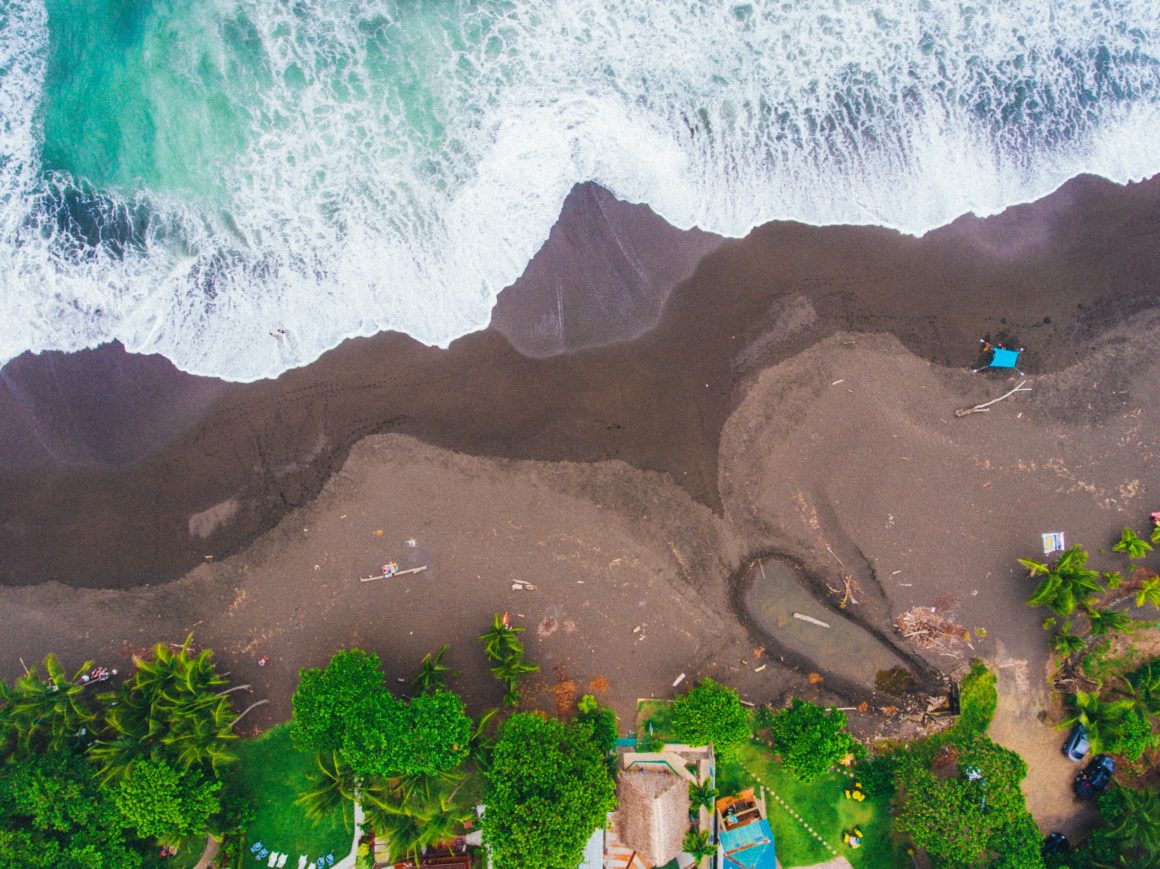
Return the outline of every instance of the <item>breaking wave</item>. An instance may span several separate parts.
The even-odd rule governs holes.
[[[544,240],[573,184],[593,180],[625,200],[646,203],[672,223],[738,237],[770,219],[883,225],[918,235],[969,210],[984,215],[1044,195],[1077,173],[1095,173],[1122,183],[1160,171],[1160,29],[1153,1],[991,0],[976,3],[831,0],[821,3],[597,0],[393,0],[46,0],[0,0],[0,345],[0,363],[26,350],[79,349],[118,338],[130,351],[163,354],[187,371],[235,380],[265,378],[310,361],[348,337],[395,329],[437,346],[486,325],[495,295],[516,279]]]

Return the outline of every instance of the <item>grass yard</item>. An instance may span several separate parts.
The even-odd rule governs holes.
[[[671,715],[672,702],[665,700],[639,700],[637,706],[637,714],[634,726],[638,737],[648,736],[650,723],[652,728],[652,736],[661,739],[670,740],[674,738],[669,727],[669,719]]]
[[[315,825],[294,802],[309,783],[308,777],[316,770],[313,757],[297,750],[290,741],[290,724],[281,724],[255,739],[240,740],[237,744],[238,763],[235,768],[238,789],[255,808],[255,817],[246,830],[245,848],[247,855],[252,844],[260,841],[269,850],[290,854],[286,867],[297,867],[298,855],[305,854],[310,861],[333,852],[336,862],[348,855],[354,831],[346,829],[341,812]],[[254,862],[246,859],[246,866]]]
[[[735,758],[724,760],[718,758],[717,787],[723,795],[763,784],[773,789],[842,856],[846,857],[856,869],[872,869],[910,865],[905,852],[890,836],[890,820],[885,803],[870,798],[860,803],[845,798],[843,791],[852,781],[841,773],[831,773],[808,785],[799,782],[781,766],[761,743],[751,742],[740,749]],[[767,807],[779,861],[785,867],[806,866],[832,859],[832,853],[815,839],[767,791]],[[864,835],[863,847],[854,851],[842,842],[842,831],[859,826]]]

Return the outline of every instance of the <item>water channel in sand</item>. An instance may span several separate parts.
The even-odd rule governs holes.
[[[909,663],[877,637],[814,598],[807,589],[808,577],[799,565],[782,557],[772,556],[752,563],[750,581],[743,598],[744,606],[758,628],[790,652],[808,659],[818,670],[838,675],[869,688],[881,687],[890,674],[911,670]],[[829,624],[826,628],[795,618],[795,612]]]

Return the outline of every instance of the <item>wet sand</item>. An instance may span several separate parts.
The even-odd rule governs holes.
[[[898,726],[875,712],[895,701],[801,654],[738,606],[741,579],[754,557],[783,553],[802,565],[812,599],[833,609],[846,577],[857,584],[845,618],[944,673],[980,654],[1024,673],[1031,709],[1047,709],[1045,641],[1014,558],[1037,553],[1040,532],[1061,530],[1096,551],[1126,523],[1142,528],[1159,494],[1160,327],[1154,306],[1160,278],[1160,182],[1120,187],[1085,177],[1044,200],[984,221],[967,217],[920,240],[873,228],[762,227],[745,240],[721,242],[668,297],[655,327],[631,341],[530,359],[495,328],[435,351],[396,334],[348,342],[311,366],[266,383],[231,385],[188,378],[111,348],[77,356],[21,360],[4,370],[10,401],[43,408],[38,427],[7,422],[0,494],[0,600],[7,628],[0,649],[4,676],[47,651],[123,661],[128,649],[192,631],[273,701],[255,725],[285,717],[297,670],[352,642],[380,651],[396,679],[410,678],[421,655],[447,641],[473,705],[498,697],[472,640],[494,610],[510,610],[528,627],[530,655],[544,665],[529,702],[549,705],[560,682],[580,691],[603,676],[609,700],[627,715],[636,697],[667,694],[678,675],[716,674],[759,702],[795,693],[871,708],[854,723],[864,734]],[[996,397],[1013,386],[1005,375],[969,373],[982,335],[1019,342],[1032,391],[960,420],[953,410]],[[969,640],[942,653],[905,647],[891,629],[895,615],[913,606],[933,607],[969,630]],[[70,364],[89,372],[82,393],[101,399],[101,381],[157,384],[133,405],[97,401],[80,414]],[[531,285],[525,309],[504,299],[507,335],[544,335],[544,280]],[[389,559],[430,565],[414,581],[361,585],[356,580]],[[642,245],[662,231],[640,216],[590,237],[597,246],[640,224]],[[581,312],[571,340],[599,344],[598,314]],[[57,371],[58,400],[29,386],[49,382],[46,366]],[[668,293],[663,276],[638,284],[659,297]]]
[[[12,407],[12,381],[44,415],[35,427],[7,426],[4,456],[24,457],[0,471],[0,584],[25,584],[57,579],[75,585],[124,587],[173,579],[211,554],[220,559],[272,528],[287,511],[310,502],[359,439],[373,433],[403,433],[469,455],[586,462],[612,458],[667,474],[700,503],[721,510],[717,486],[719,433],[754,373],[840,330],[893,333],[916,356],[941,364],[961,367],[975,362],[979,335],[1007,336],[1029,347],[1023,362],[1030,373],[1057,370],[1089,354],[1093,338],[1151,305],[1160,268],[1159,182],[1121,189],[1095,178],[1073,181],[1047,200],[983,221],[967,217],[920,240],[873,228],[817,228],[778,224],[761,228],[743,241],[728,241],[701,261],[693,277],[676,288],[655,328],[632,342],[530,360],[495,329],[465,337],[443,352],[394,333],[347,342],[312,365],[270,381],[235,386],[176,374],[137,407],[121,398],[130,384],[149,378],[164,361],[128,357],[116,348],[13,362],[4,371]],[[36,394],[36,379],[46,366],[63,371],[54,392]],[[507,322],[509,332],[535,332],[540,314],[529,304],[531,323]],[[128,464],[117,446],[126,443],[154,450]]]

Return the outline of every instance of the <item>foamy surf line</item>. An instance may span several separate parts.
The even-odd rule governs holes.
[[[0,361],[28,350],[75,350],[118,338],[130,351],[163,354],[185,371],[241,381],[270,377],[311,361],[346,338],[396,329],[435,346],[486,326],[496,294],[515,281],[546,238],[572,185],[592,179],[626,201],[646,203],[671,223],[737,237],[772,219],[824,224],[878,224],[918,235],[970,211],[983,215],[1041,197],[1082,172],[1125,183],[1160,171],[1153,131],[1160,126],[1160,39],[1151,0],[1094,8],[1082,2],[984,2],[965,9],[944,0],[917,14],[905,2],[807,4],[790,11],[749,4],[524,0],[517,3],[262,3],[255,0],[147,4],[126,17],[123,4],[88,0],[15,0],[0,19]]]

